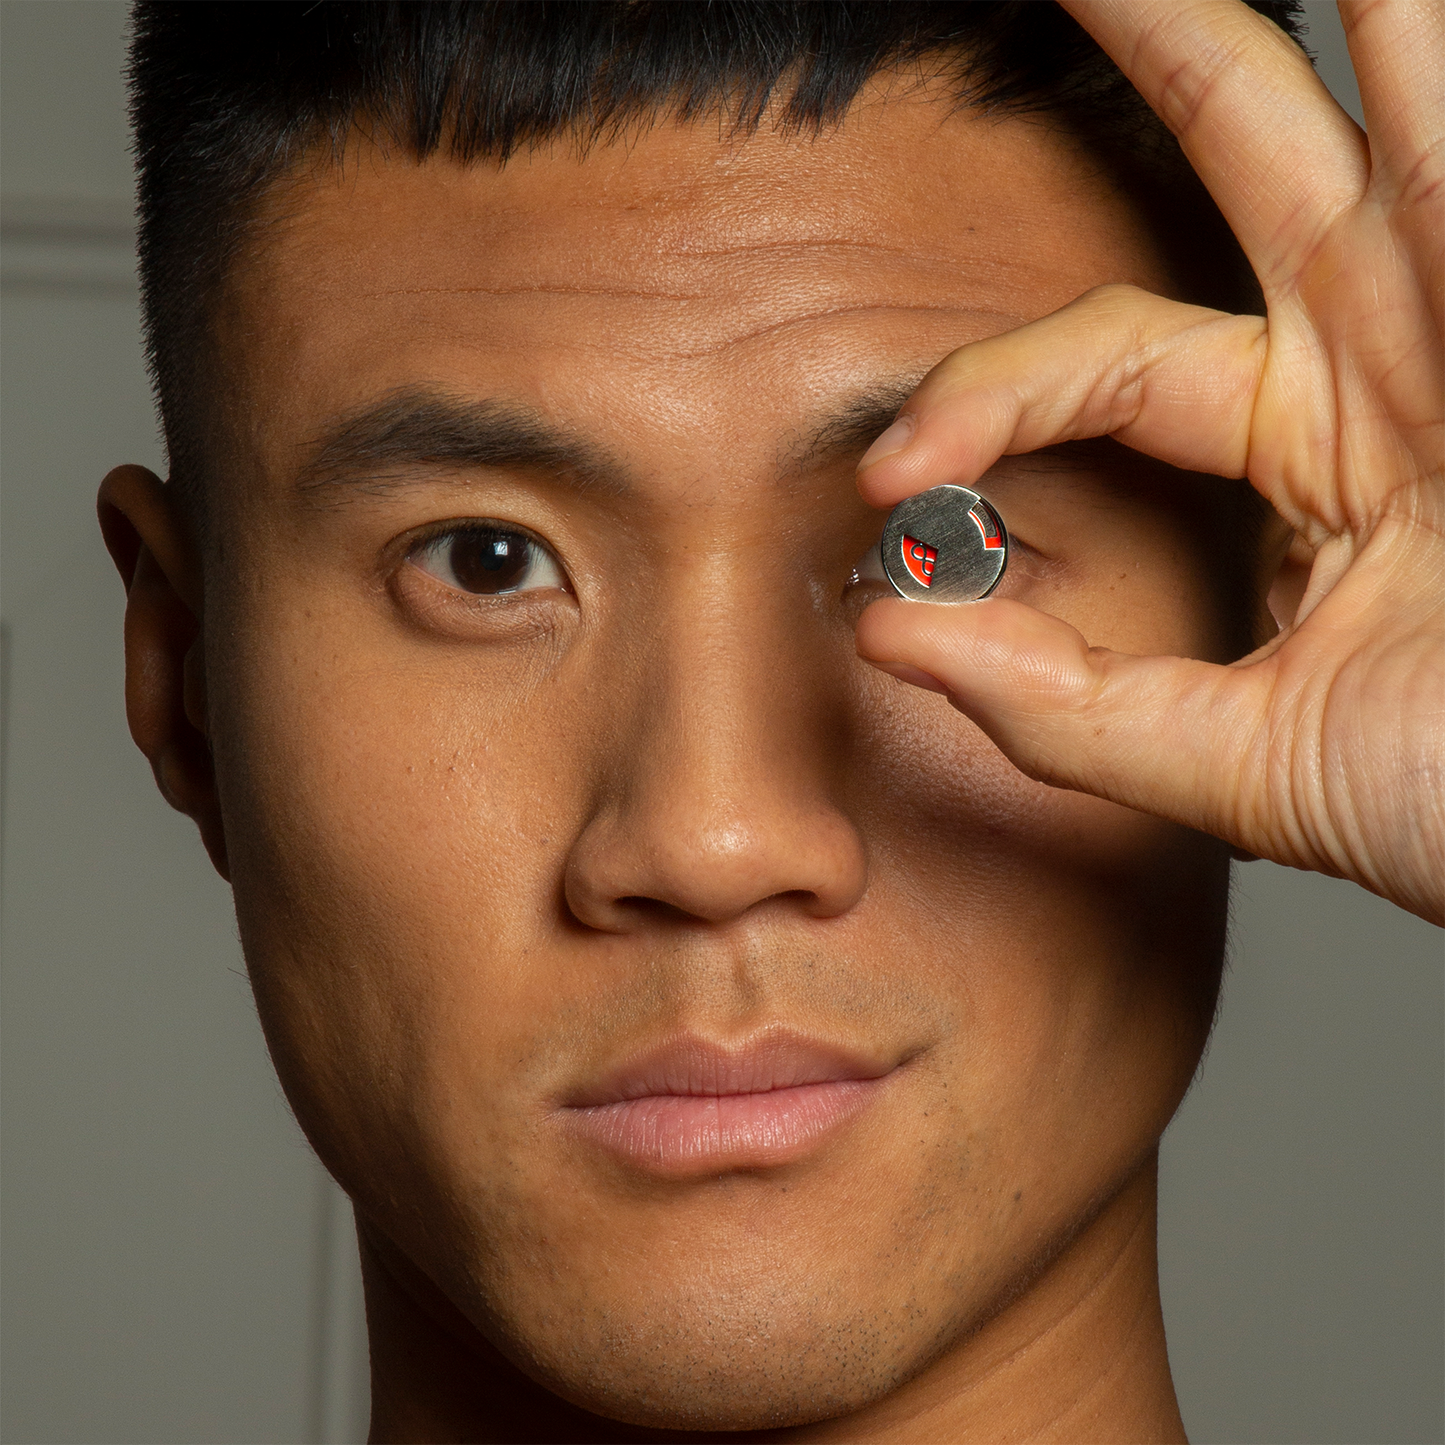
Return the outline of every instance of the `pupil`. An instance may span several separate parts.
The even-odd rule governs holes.
[[[469,532],[457,536],[452,545],[450,561],[453,574],[464,589],[476,594],[495,594],[513,590],[528,566],[530,542],[522,535],[491,532]]]

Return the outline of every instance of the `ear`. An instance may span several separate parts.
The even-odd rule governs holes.
[[[97,496],[101,532],[128,592],[125,618],[126,706],[131,736],[151,764],[158,787],[168,803],[197,822],[203,842],[217,870],[229,880],[223,829],[209,744],[201,621],[202,594],[200,556],[170,493],[152,472],[137,466],[121,466],[108,473]]]

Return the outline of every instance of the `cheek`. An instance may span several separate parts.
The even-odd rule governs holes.
[[[1229,484],[1175,472],[1175,493],[1155,486],[1109,489],[1081,485],[1078,497],[1057,489],[1019,498],[1012,513],[1022,534],[1037,539],[1048,560],[1024,553],[1006,573],[997,594],[1022,601],[1076,626],[1090,644],[1137,655],[1170,655],[1229,662],[1247,648],[1241,628],[1248,610],[1250,542],[1226,520],[1236,509],[1234,497],[1218,490]]]
[[[940,697],[879,676],[864,751],[872,783],[870,822],[870,932],[916,990],[949,1004],[954,1021],[940,1066],[954,1077],[953,1105],[966,1104],[978,1149],[1008,1155],[1007,1171],[1070,1160],[1086,1175],[1117,1151],[1143,1148],[1173,1112],[1193,1071],[1213,1013],[1222,953],[1228,882],[1228,851],[1214,839],[1116,805],[1038,784],[1018,773],[978,729]],[[1080,1126],[1078,1099],[1092,1100],[1087,1126]]]
[[[242,937],[268,1042],[304,1128],[345,1181],[348,1155],[413,1167],[427,1137],[445,1130],[446,1098],[483,1088],[509,1051],[534,961],[555,929],[567,846],[584,791],[585,732],[559,681],[536,655],[399,646],[336,628],[314,607],[304,629],[287,620],[301,610],[251,620],[243,635],[269,638],[267,646],[214,659],[214,743]],[[436,1118],[421,1128],[415,1115],[424,1097]]]
[[[232,707],[218,759],[229,830],[236,832],[241,868],[256,881],[242,892],[263,893],[290,911],[306,912],[328,897],[360,911],[344,931],[350,934],[386,917],[419,918],[442,912],[463,919],[492,911],[501,888],[542,888],[555,869],[568,787],[568,717],[513,668],[425,669],[383,666],[359,672],[315,667],[304,680],[285,668],[266,669],[240,707]]]

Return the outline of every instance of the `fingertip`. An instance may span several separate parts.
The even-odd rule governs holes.
[[[859,619],[856,632],[856,647],[860,659],[902,681],[926,690],[947,695],[951,689],[938,676],[913,662],[903,660],[899,653],[911,655],[916,649],[918,623],[925,620],[920,614],[934,609],[897,598],[882,598],[871,604]]]
[[[856,475],[856,482],[860,495],[870,505],[881,508],[894,506],[906,497],[925,490],[936,482],[930,460],[915,442],[906,448],[889,454],[865,466],[860,462]]]
[[[904,412],[899,414],[890,426],[875,439],[858,463],[859,472],[906,449],[910,443],[917,429],[917,419],[912,413]]]
[[[864,658],[874,667],[904,682],[928,691],[948,695],[951,690],[940,679],[923,670],[905,663],[889,661],[876,661]]]
[[[893,659],[901,626],[906,626],[908,613],[918,605],[896,597],[883,597],[871,603],[862,613],[855,628],[855,644],[858,654],[864,660],[875,664]]]

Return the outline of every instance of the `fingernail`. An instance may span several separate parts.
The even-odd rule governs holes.
[[[898,417],[874,442],[865,453],[858,464],[860,470],[903,449],[909,444],[916,429],[916,420],[912,414],[905,414]]]

